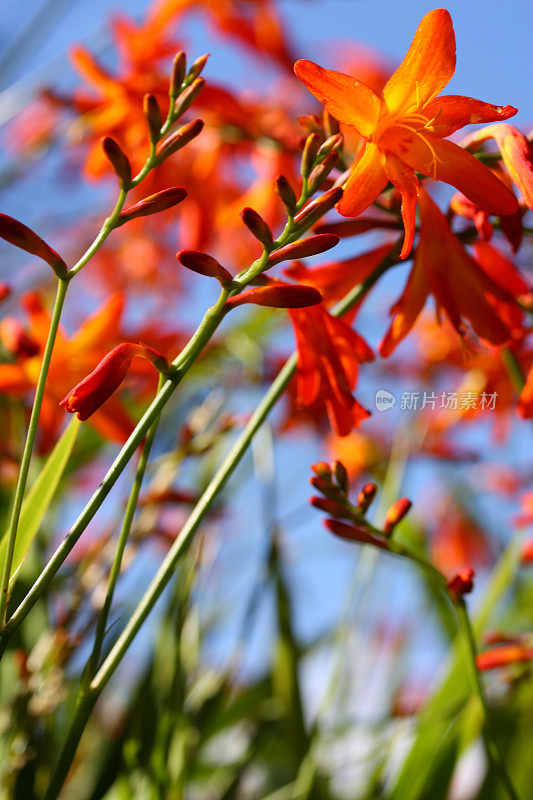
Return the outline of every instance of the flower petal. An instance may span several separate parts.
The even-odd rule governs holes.
[[[398,158],[392,154],[388,154],[385,163],[385,171],[388,178],[399,191],[402,199],[401,210],[405,232],[405,236],[400,256],[403,260],[409,255],[414,241],[416,222],[416,208],[418,200],[419,183],[414,170]]]
[[[474,144],[480,143],[493,137],[497,144],[505,164],[513,181],[519,190],[525,203],[529,208],[533,209],[533,147],[528,139],[516,128],[509,124],[502,124],[488,126],[476,132],[467,138],[464,145],[470,147]]]
[[[402,294],[391,310],[394,317],[390,327],[379,346],[379,352],[382,358],[388,357],[396,347],[407,335],[414,325],[425,304],[429,289],[424,268],[421,262],[416,260]]]
[[[398,128],[392,128],[383,138],[407,164],[423,174],[445,182],[454,186],[479,207],[484,210],[496,214],[512,214],[517,210],[518,204],[516,198],[503,182],[476,158],[453,142],[427,134],[423,137]]]
[[[517,113],[517,109],[509,105],[499,106],[465,96],[455,95],[438,97],[428,103],[424,108],[424,114],[430,119],[435,119],[431,127],[433,133],[442,137],[446,137],[465,125],[496,121],[502,121],[511,117]]]
[[[377,197],[387,184],[388,180],[381,162],[380,151],[374,143],[369,142],[360,158],[353,166],[344,188],[344,194],[336,207],[338,212],[344,216],[357,216],[369,206]]]
[[[456,61],[454,30],[449,12],[444,9],[435,9],[426,14],[419,25],[411,45],[403,61],[384,87],[383,97],[390,112],[395,113],[410,107],[421,107],[439,93],[447,84],[454,74]]]
[[[367,86],[353,77],[343,73],[323,68],[313,62],[305,60],[298,60],[293,67],[297,76],[320,102],[324,104],[328,112],[339,121],[353,126],[364,136],[370,135],[378,120],[381,104],[379,97]]]

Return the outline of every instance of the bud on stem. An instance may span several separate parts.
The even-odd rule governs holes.
[[[170,99],[175,99],[180,94],[185,76],[186,68],[186,57],[184,51],[179,51],[175,56],[172,69],[169,93]]]
[[[177,151],[182,148],[199,135],[203,128],[204,124],[201,119],[197,119],[184,125],[165,139],[159,143],[156,152],[158,162],[160,163]]]
[[[205,85],[205,80],[202,78],[198,78],[193,81],[193,83],[180,94],[178,98],[174,110],[174,119],[178,119],[191,105],[201,92]]]
[[[254,237],[260,241],[265,250],[269,251],[272,249],[274,241],[272,232],[266,221],[254,210],[251,208],[247,207],[241,211],[241,218]]]
[[[104,152],[117,176],[119,183],[122,189],[126,190],[130,187],[132,175],[130,162],[119,145],[113,138],[106,136],[101,140]]]
[[[154,144],[158,142],[160,135],[162,124],[162,119],[161,110],[157,101],[154,95],[148,93],[144,96],[143,103],[143,112],[147,121],[150,141]]]
[[[275,184],[275,190],[282,202],[289,217],[294,217],[297,209],[297,198],[289,182],[286,177],[282,175],[278,175]]]
[[[303,150],[301,162],[301,175],[305,178],[309,176],[314,165],[320,143],[319,136],[315,133],[311,133],[307,138]]]

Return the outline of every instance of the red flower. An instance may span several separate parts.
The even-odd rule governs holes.
[[[160,372],[168,368],[168,363],[164,356],[152,348],[141,344],[121,343],[108,353],[93,371],[70,391],[60,404],[70,413],[77,413],[78,419],[85,420],[93,414],[114,392],[120,385],[126,376],[134,357],[141,357],[150,361]]]
[[[364,340],[343,321],[330,315],[322,304],[308,308],[288,311],[294,328],[298,354],[297,389],[297,404],[310,407],[318,398],[323,398],[332,427],[337,435],[345,436],[371,414],[351,395],[357,380],[359,363],[372,360],[374,355]]]

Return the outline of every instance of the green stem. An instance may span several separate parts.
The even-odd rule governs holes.
[[[68,281],[60,279],[58,282],[56,296],[47,340],[44,351],[26,438],[15,493],[7,536],[7,546],[0,590],[0,624],[5,623],[8,598],[9,584],[19,521],[38,425],[43,398],[54,345],[62,310],[68,287]]]
[[[506,347],[501,352],[501,359],[507,371],[510,380],[515,392],[519,395],[522,391],[524,387],[524,378],[519,364],[510,348]]]
[[[210,482],[193,511],[187,520],[129,621],[91,683],[91,690],[100,693],[115,671],[133,640],[171,578],[180,559],[219,493],[233,473],[249,446],[256,432],[262,425],[274,405],[285,390],[296,369],[296,355],[292,354],[272,384],[228,454]]]
[[[459,625],[464,635],[468,647],[469,663],[471,671],[473,685],[483,712],[484,719],[482,733],[487,753],[499,776],[502,783],[505,787],[510,800],[521,800],[513,785],[506,767],[505,762],[490,722],[490,713],[479,671],[476,665],[476,644],[470,618],[465,603],[462,599],[454,604],[457,614]]]
[[[246,452],[255,434],[263,424],[274,405],[284,392],[296,371],[297,357],[295,352],[288,360],[270,387],[225,459],[213,477],[168,553],[128,623],[96,675],[90,686],[96,691],[101,691],[115,671],[131,643],[172,576],[182,555],[209,509]],[[397,254],[401,248],[401,239],[396,244],[375,271],[379,274],[372,281],[372,276],[352,290],[332,311],[334,315],[341,316],[363,298],[379,277],[396,262]]]
[[[96,628],[93,650],[87,665],[86,676],[88,682],[93,677],[97,670],[103,644],[107,623],[117,581],[119,576],[126,544],[130,533],[141,488],[160,417],[156,417],[147,434],[137,468],[125,511],[123,522],[109,576],[105,600],[99,616]],[[163,379],[160,375],[158,390],[162,387]]]

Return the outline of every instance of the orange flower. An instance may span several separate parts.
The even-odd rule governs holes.
[[[297,392],[297,404],[310,407],[319,397],[324,402],[333,429],[338,436],[345,436],[371,414],[353,398],[352,391],[356,385],[359,363],[373,360],[373,353],[363,339],[343,321],[330,315],[322,304],[304,309],[288,311],[294,328],[298,353]]]
[[[478,336],[494,345],[502,345],[511,338],[511,331],[502,317],[500,304],[514,305],[513,296],[495,281],[466,251],[461,243],[452,232],[445,217],[424,189],[420,189],[421,232],[413,267],[403,293],[391,311],[395,315],[392,323],[380,346],[380,354],[386,358],[410,331],[422,310],[429,293],[434,296],[439,312],[445,311],[458,333],[463,333],[462,318],[467,319]]]
[[[357,216],[371,204],[390,181],[402,195],[402,215],[406,233],[401,257],[408,257],[414,239],[416,207],[419,185],[415,171],[453,185],[481,208],[494,213],[511,214],[518,208],[516,198],[486,167],[459,146],[443,138],[467,124],[506,119],[515,114],[517,109],[492,105],[472,98],[452,95],[436,97],[454,75],[456,61],[454,31],[449,13],[444,9],[434,9],[422,19],[410,48],[402,63],[387,82],[380,96],[362,82],[348,75],[325,69],[310,61],[298,61],[295,65],[295,73],[331,114],[341,122],[354,127],[365,140],[359,157],[354,163],[337,209],[343,216]]]
[[[121,343],[105,356],[93,371],[72,389],[60,403],[69,413],[77,413],[78,419],[84,421],[107,401],[120,385],[128,373],[133,357],[141,357],[151,362],[160,372],[168,369],[168,362],[162,354],[145,345],[130,343]]]

